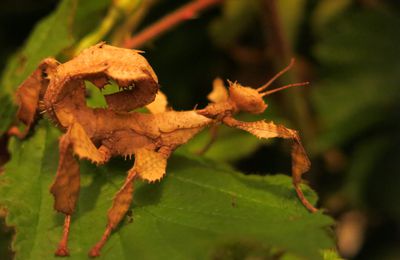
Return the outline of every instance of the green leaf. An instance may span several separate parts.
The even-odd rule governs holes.
[[[1,103],[0,110],[0,136],[2,136],[4,132],[8,131],[8,126],[12,123],[13,119],[13,116],[15,112],[15,107],[10,98],[8,95],[1,95],[0,93],[0,105]]]
[[[226,162],[231,162],[239,159],[251,154],[253,152],[261,145],[266,143],[267,141],[258,139],[250,134],[246,132],[235,129],[229,128],[223,125],[218,127],[216,139],[208,150],[203,154],[205,158]],[[196,153],[202,150],[211,139],[211,134],[210,130],[205,130],[191,140],[190,139],[189,143],[181,148],[179,148],[183,150],[192,153]]]
[[[177,153],[170,159],[166,176],[160,183],[152,184],[136,182],[133,206],[133,223],[127,218],[113,234],[103,250],[101,259],[197,259],[205,259],[215,257],[224,252],[235,252],[234,248],[239,248],[248,255],[255,255],[254,250],[273,255],[278,252],[285,253],[308,259],[322,259],[322,251],[333,247],[334,243],[326,228],[333,224],[332,220],[320,212],[312,215],[300,204],[292,187],[290,178],[280,175],[266,177],[256,176],[247,176],[232,171],[217,163],[194,156],[189,156]],[[51,259],[62,232],[63,216],[52,209],[53,199],[48,189],[55,175],[58,162],[58,143],[59,131],[43,123],[37,127],[37,132],[29,139],[25,141],[12,140],[10,147],[12,159],[6,166],[5,173],[0,178],[0,203],[8,209],[7,224],[15,227],[16,235],[13,244],[16,259]],[[83,259],[92,245],[100,238],[106,224],[106,213],[111,204],[113,196],[122,184],[127,171],[133,163],[116,159],[102,167],[96,167],[86,162],[81,162],[81,189],[79,202],[76,212],[73,216],[70,237],[70,259]],[[306,196],[313,201],[317,200],[315,195],[308,187],[304,187]]]
[[[324,250],[323,255],[323,259],[326,260],[342,260],[344,259],[340,257],[337,251],[333,250]]]

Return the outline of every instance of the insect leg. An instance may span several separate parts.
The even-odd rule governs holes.
[[[69,255],[67,245],[68,241],[68,237],[71,219],[71,216],[74,211],[77,201],[79,195],[80,181],[79,165],[73,156],[70,139],[68,133],[61,137],[59,144],[60,157],[56,177],[49,191],[53,194],[55,200],[54,204],[54,208],[65,215],[63,234],[62,239],[60,240],[58,248],[55,253],[58,256],[65,256]]]
[[[55,255],[58,256],[69,256],[68,243],[69,230],[70,230],[71,215],[66,215],[65,218],[64,223],[63,234],[58,246],[57,250],[55,251]]]
[[[94,257],[99,256],[101,248],[103,247],[111,233],[118,225],[128,211],[132,201],[133,193],[133,185],[134,179],[138,177],[151,182],[161,179],[165,173],[167,159],[171,152],[171,150],[167,147],[162,147],[158,152],[146,149],[140,149],[135,152],[135,166],[128,172],[128,176],[123,185],[114,198],[113,204],[108,213],[108,223],[105,231],[100,241],[89,251],[89,256]]]
[[[294,187],[299,198],[302,203],[308,210],[312,212],[316,212],[317,210],[305,197],[300,187],[302,173],[303,174],[308,171],[310,167],[310,162],[306,153],[301,143],[298,133],[294,130],[289,129],[281,125],[277,125],[272,122],[259,121],[253,122],[245,122],[239,121],[231,117],[225,117],[223,121],[226,125],[244,130],[254,135],[259,138],[271,138],[278,137],[292,140],[292,150],[291,154],[292,160],[292,179]]]
[[[111,155],[107,147],[103,146],[97,148],[93,143],[87,134],[82,126],[78,122],[74,122],[68,131],[71,141],[73,149],[74,154],[78,155],[82,159],[87,159],[94,163],[98,164],[98,165],[106,163],[110,159]]]
[[[128,172],[128,176],[123,185],[117,193],[114,198],[112,207],[108,210],[108,223],[100,241],[93,246],[89,253],[89,257],[96,257],[100,255],[101,248],[103,247],[111,233],[113,229],[117,227],[119,223],[125,215],[129,208],[131,204],[133,195],[133,183],[136,176],[136,172],[133,168]]]

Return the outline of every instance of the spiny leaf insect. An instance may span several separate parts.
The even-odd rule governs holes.
[[[80,188],[79,165],[76,158],[89,160],[98,165],[105,164],[113,156],[135,157],[134,165],[128,172],[124,183],[115,196],[111,207],[108,212],[108,222],[104,234],[89,252],[89,256],[94,257],[99,256],[102,248],[111,234],[129,210],[133,195],[133,182],[138,178],[151,182],[159,181],[165,174],[168,158],[177,147],[187,142],[204,128],[222,124],[249,132],[259,138],[272,138],[277,137],[292,140],[292,176],[294,188],[302,204],[313,213],[317,209],[306,199],[300,187],[301,175],[310,169],[310,162],[302,145],[297,131],[267,121],[245,122],[233,118],[239,111],[259,115],[268,107],[262,98],[285,88],[308,85],[308,82],[291,84],[272,90],[266,90],[274,81],[293,66],[294,60],[264,85],[256,89],[240,85],[236,82],[229,82],[229,88],[225,87],[222,80],[216,79],[213,84],[213,90],[207,98],[211,101],[205,108],[186,111],[175,111],[169,107],[165,95],[160,91],[157,76],[140,51],[120,48],[101,43],[82,51],[79,55],[67,62],[62,64],[52,58],[44,59],[37,68],[18,88],[16,98],[19,108],[17,116],[26,126],[23,132],[14,126],[9,130],[10,134],[22,138],[26,136],[35,120],[39,111],[64,132],[59,141],[59,162],[56,176],[50,190],[55,199],[54,208],[65,215],[63,234],[55,254],[59,256],[69,256],[68,239],[72,215],[76,205]],[[123,90],[105,96],[107,108],[91,108],[86,105],[85,81],[90,81],[102,91],[111,79]],[[150,113],[132,111],[145,105]]]

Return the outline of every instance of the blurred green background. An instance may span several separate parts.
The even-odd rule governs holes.
[[[268,97],[269,108],[260,118],[272,119],[299,131],[312,161],[312,169],[305,177],[319,196],[319,207],[323,208],[337,221],[334,228],[339,252],[342,257],[350,259],[400,259],[400,55],[400,5],[398,1],[358,0],[228,0],[202,12],[197,18],[187,21],[140,47],[159,77],[160,84],[174,110],[191,109],[196,105],[204,106],[214,77],[236,80],[244,85],[260,86],[288,63],[291,57],[296,57],[296,67],[278,81],[274,87],[292,82],[311,81],[310,87],[288,90]],[[280,141],[260,142],[249,141],[248,137],[221,129],[219,144],[205,153],[206,157],[219,159],[232,163],[236,169],[246,173],[275,172],[290,172],[289,144]],[[15,61],[13,54],[20,50],[37,22],[53,12],[60,2],[53,0],[6,0],[0,2],[0,66],[4,76]],[[148,1],[113,1],[120,4],[121,12],[110,29],[99,38],[114,44],[121,44],[121,36],[138,31],[189,1],[152,0]],[[74,23],[75,36],[67,42],[60,43],[60,60],[66,60],[87,35],[95,31],[110,11],[111,0],[99,0],[78,4],[77,10],[89,10]],[[1,221],[0,256],[11,256],[10,245],[13,231]],[[14,119],[10,115],[14,108],[3,100],[0,112],[0,131],[4,132]],[[7,161],[6,136],[0,139],[0,165]],[[142,8],[143,16],[134,23],[127,22],[137,8]],[[40,38],[40,52],[51,39]],[[199,141],[189,146],[193,151],[202,146]],[[1,88],[10,88],[10,83],[3,80]]]

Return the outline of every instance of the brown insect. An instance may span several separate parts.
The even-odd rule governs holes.
[[[214,81],[212,93],[208,97],[211,103],[202,109],[187,111],[175,111],[168,107],[166,97],[160,92],[157,77],[145,59],[138,51],[119,48],[100,43],[81,52],[78,56],[63,64],[51,58],[44,59],[36,70],[20,86],[17,91],[17,101],[19,105],[18,117],[26,126],[25,132],[19,132],[15,126],[9,132],[22,138],[26,135],[35,119],[36,111],[40,110],[64,132],[59,141],[59,163],[56,177],[50,190],[55,199],[54,208],[65,215],[63,234],[55,254],[60,257],[69,255],[67,243],[71,220],[78,197],[80,182],[79,166],[74,155],[81,159],[86,159],[98,165],[104,164],[113,156],[135,157],[134,165],[128,172],[125,182],[115,196],[112,206],[108,212],[108,224],[102,237],[89,252],[91,257],[99,256],[101,249],[112,232],[118,225],[129,209],[133,194],[133,183],[136,177],[151,182],[159,180],[164,176],[168,158],[175,149],[186,142],[206,127],[221,124],[244,130],[260,138],[269,138],[278,137],[292,140],[292,168],[293,184],[299,198],[305,207],[313,212],[317,210],[307,201],[300,188],[301,176],[310,168],[310,164],[297,132],[271,122],[260,121],[254,122],[243,122],[235,119],[234,115],[241,111],[255,114],[262,113],[267,107],[263,97],[286,88],[308,84],[307,82],[287,85],[270,91],[264,91],[274,80],[292,67],[293,62],[264,85],[257,89],[230,82],[228,90],[219,78]],[[86,104],[84,80],[89,81],[102,90],[108,83],[111,78],[121,87],[122,91],[105,96],[108,108],[89,108]],[[140,113],[131,110],[145,106],[151,113]]]

